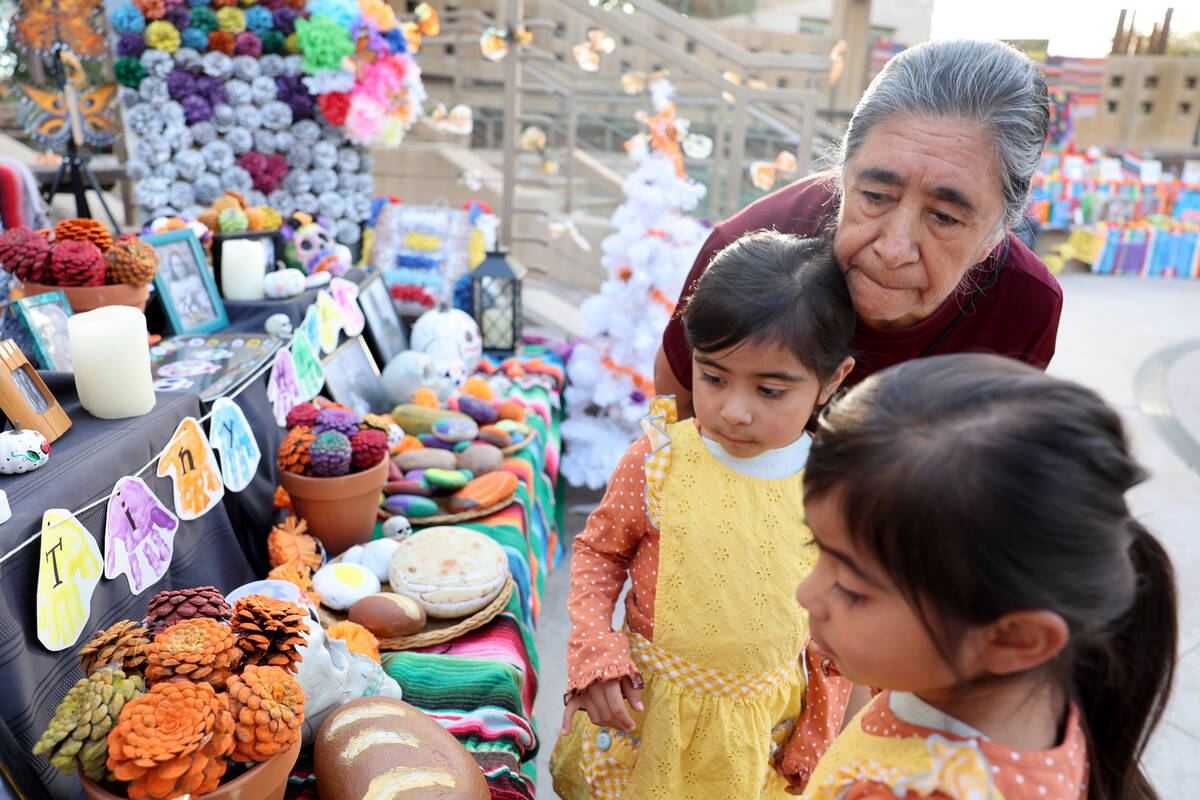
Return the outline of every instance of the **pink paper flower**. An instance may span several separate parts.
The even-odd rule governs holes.
[[[386,113],[386,107],[367,93],[357,89],[351,94],[349,109],[345,123],[345,128],[350,139],[358,144],[368,144],[375,138],[379,131]]]

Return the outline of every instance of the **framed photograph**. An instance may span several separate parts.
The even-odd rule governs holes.
[[[380,272],[374,272],[365,279],[359,288],[358,300],[366,321],[365,332],[379,364],[386,366],[396,354],[408,349],[408,341],[403,322],[399,316]]]
[[[179,335],[209,333],[228,326],[228,319],[202,247],[194,232],[185,228],[140,237],[156,249],[160,257],[160,267],[154,279],[154,285],[172,332]]]
[[[7,339],[0,343],[0,410],[15,429],[21,428],[37,430],[45,436],[48,442],[53,442],[69,429],[71,421],[34,368],[12,339]]]
[[[276,263],[283,260],[284,242],[280,231],[252,231],[248,232],[227,234],[213,234],[212,247],[213,276],[217,286],[221,287],[222,262],[224,243],[231,240],[240,239],[255,241],[262,247],[265,274],[279,269]]]
[[[40,368],[46,370],[72,372],[73,368],[70,350],[67,320],[73,312],[64,292],[56,291],[18,299],[13,305],[14,313],[27,332]]]
[[[392,407],[382,383],[379,370],[363,338],[359,336],[345,342],[322,361],[326,379],[326,385],[335,401],[348,407],[356,414],[379,413]]]

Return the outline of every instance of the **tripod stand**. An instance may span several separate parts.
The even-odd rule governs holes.
[[[119,226],[105,200],[99,184],[89,166],[91,154],[80,151],[78,145],[83,139],[79,116],[78,99],[73,91],[67,91],[68,80],[60,52],[56,48],[52,63],[57,87],[63,95],[70,132],[66,144],[67,149],[60,162],[58,169],[45,198],[47,205],[51,203],[61,184],[65,175],[69,169],[78,217],[92,218],[86,195],[86,190],[89,186],[95,193],[114,231],[120,231]]]

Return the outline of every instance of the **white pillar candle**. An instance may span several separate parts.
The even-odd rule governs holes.
[[[107,306],[69,317],[68,327],[77,393],[84,409],[94,416],[104,419],[115,419],[143,415],[154,407],[156,400],[153,389],[146,320],[142,311],[130,306]]]
[[[265,299],[264,278],[266,271],[266,258],[262,242],[253,240],[236,239],[224,241],[221,246],[221,290],[224,297],[229,300],[256,301]]]

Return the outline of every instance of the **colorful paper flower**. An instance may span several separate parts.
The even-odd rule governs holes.
[[[262,47],[264,54],[281,55],[286,52],[286,40],[284,35],[278,30],[268,30],[261,36]]]
[[[228,102],[228,95],[224,84],[220,79],[207,75],[202,75],[196,79],[196,85],[197,93],[203,95],[209,102],[213,106]]]
[[[298,32],[294,32],[285,37],[285,53],[291,55],[303,55],[303,52]]]
[[[181,43],[184,48],[189,48],[198,52],[206,51],[208,47],[208,36],[206,31],[194,27],[190,27],[181,33]]]
[[[207,7],[200,7],[191,9],[190,16],[190,25],[207,33],[217,29],[217,20],[212,10]]]
[[[122,4],[113,9],[110,19],[114,30],[118,33],[141,33],[145,30],[146,22],[144,15],[133,4]]]
[[[181,32],[190,27],[190,15],[188,10],[178,6],[172,6],[167,8],[162,16],[162,20],[170,24]]]
[[[230,77],[232,69],[232,63],[230,58],[226,54],[219,52],[209,52],[204,57],[204,70],[205,74],[223,81]]]
[[[257,59],[259,55],[263,55],[263,41],[256,35],[247,30],[242,32],[234,37],[234,52],[240,55],[247,55]]]
[[[345,124],[350,105],[350,98],[348,94],[343,92],[332,92],[318,96],[317,103],[326,120],[331,124],[339,127]]]
[[[214,30],[208,34],[208,47],[211,52],[217,52],[227,56],[232,56],[235,51],[235,41],[233,35],[219,30]]]
[[[349,108],[344,125],[348,138],[353,142],[364,145],[370,144],[381,131],[387,110],[385,106],[365,91],[355,91],[350,98]]]
[[[248,83],[261,75],[261,69],[259,63],[259,59],[248,55],[237,55],[232,59],[233,76],[239,80]]]
[[[161,0],[133,0],[133,4],[143,15],[149,21],[162,19],[166,8],[165,3]]]
[[[274,21],[272,11],[260,5],[256,5],[249,8],[245,11],[245,23],[248,30],[260,35],[273,27]]]
[[[219,30],[231,34],[236,34],[246,30],[246,22],[244,12],[239,8],[231,6],[226,6],[218,10],[215,14]]]
[[[307,73],[315,75],[325,71],[340,71],[342,60],[355,52],[354,42],[348,29],[329,16],[315,12],[309,20],[299,19],[295,23],[300,47],[304,55],[304,68]]]
[[[394,9],[387,3],[382,0],[359,0],[360,9],[366,22],[382,33],[393,30],[398,25]]]
[[[166,53],[159,49],[148,49],[140,56],[140,61],[150,77],[165,79],[174,68],[174,60],[171,54]]]
[[[281,7],[273,11],[274,24],[274,28],[279,31],[282,35],[287,36],[293,33],[295,29],[295,21],[301,16],[300,12],[293,8],[287,7]]]
[[[187,72],[180,70],[175,70],[167,77],[167,86],[169,94],[174,98],[181,101],[185,98],[195,94],[196,88],[196,81],[194,76]]]
[[[132,57],[137,58],[146,50],[145,37],[137,33],[121,33],[116,46],[116,54],[121,57]]]
[[[186,36],[182,36],[184,39],[184,46],[177,50],[173,57],[177,69],[180,69],[195,75],[199,74],[202,70],[202,58],[200,52],[192,48],[186,46]],[[183,34],[188,33],[185,30]]]
[[[179,48],[181,41],[180,33],[173,25],[162,20],[155,20],[148,24],[144,34],[148,47],[154,48],[167,53],[172,53]]]

